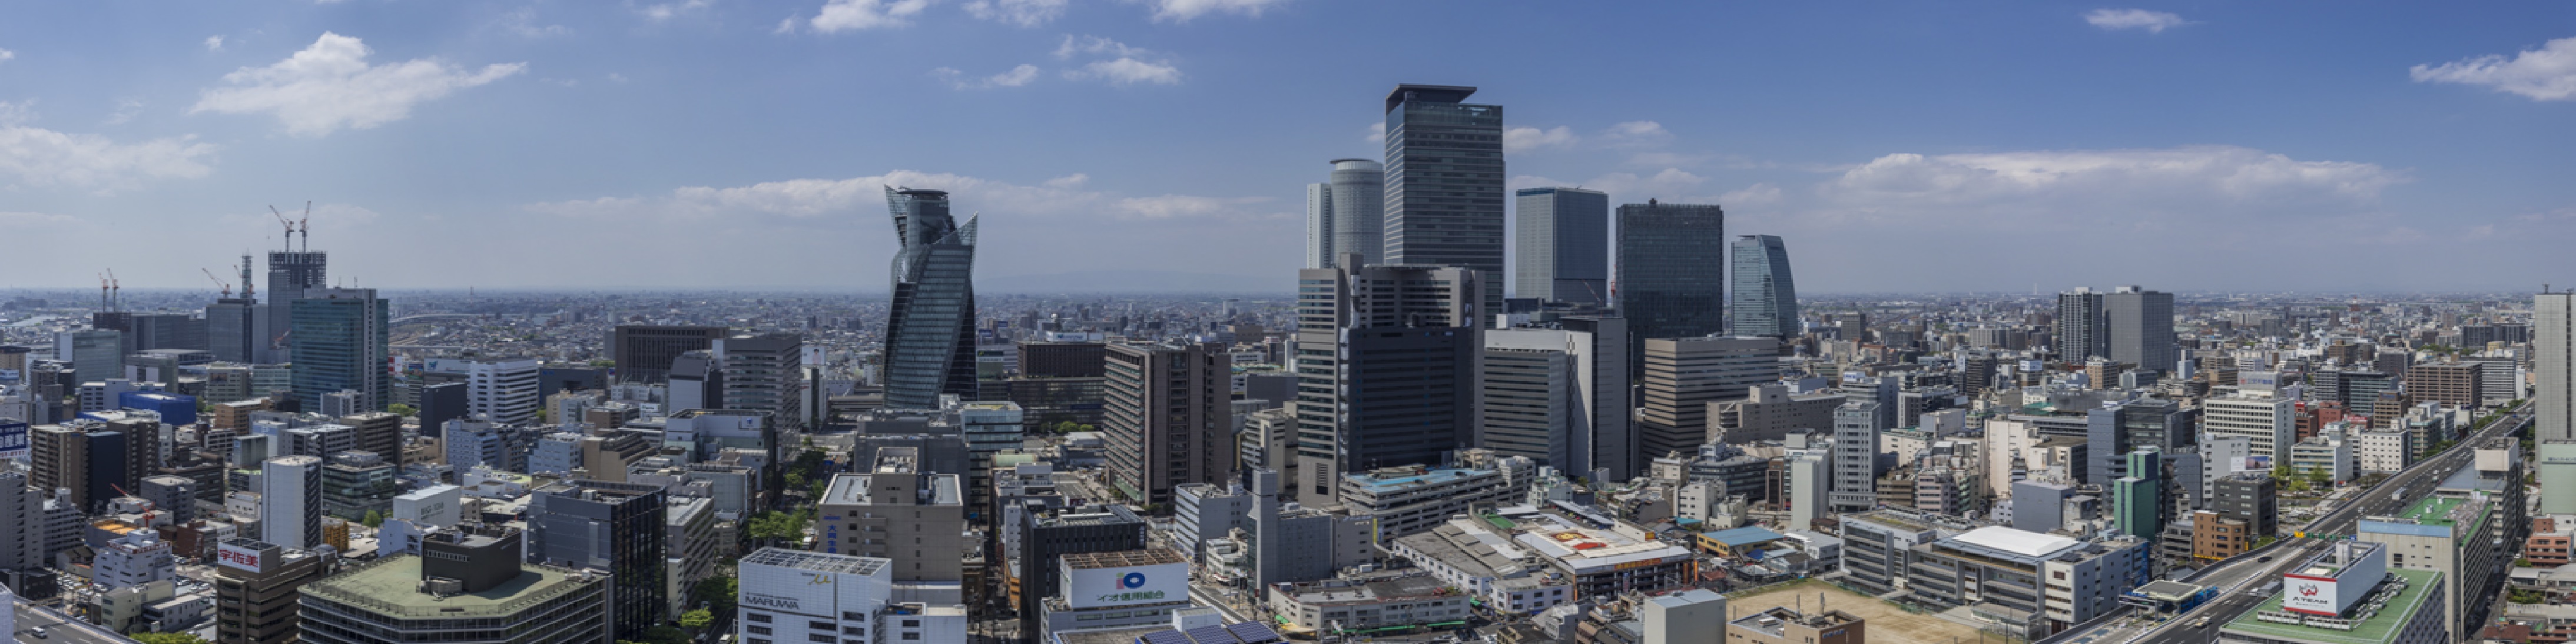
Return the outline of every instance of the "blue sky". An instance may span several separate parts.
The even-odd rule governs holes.
[[[1303,184],[1323,180],[1330,158],[1379,156],[1372,132],[1386,91],[1401,82],[1477,85],[1477,101],[1505,105],[1513,185],[1587,185],[1625,201],[1713,201],[1728,207],[1731,232],[1784,235],[1804,291],[2010,291],[2135,283],[2175,290],[2524,288],[2576,278],[2576,3],[1890,3],[1645,3],[979,0],[556,2],[0,2],[0,258],[0,286],[83,286],[108,267],[137,287],[198,287],[243,251],[275,246],[278,227],[265,208],[315,202],[313,246],[334,251],[334,275],[375,287],[792,287],[882,290],[893,241],[878,186],[942,187],[985,218],[978,274],[995,277],[1102,271],[1171,271],[1286,280],[1297,263]]]

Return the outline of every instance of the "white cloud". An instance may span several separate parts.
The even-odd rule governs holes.
[[[223,50],[225,42],[225,37],[221,35],[213,35],[206,38],[202,41],[205,48],[209,51],[214,51],[218,52]]]
[[[2497,91],[2515,94],[2538,100],[2576,100],[2576,36],[2551,40],[2539,49],[2521,51],[2509,60],[2498,54],[2446,63],[2436,67],[2417,64],[2409,70],[2412,80],[2419,82],[2439,82],[2490,86]]]
[[[216,150],[216,145],[194,141],[193,137],[166,138],[136,143],[118,143],[102,137],[71,134],[21,125],[25,112],[21,109],[0,109],[0,183],[10,186],[80,188],[103,193],[140,187],[146,179],[199,179],[212,171],[207,162]]]
[[[2085,14],[2084,18],[2089,24],[2107,30],[2142,29],[2155,34],[2167,29],[2190,24],[2177,14],[2136,9],[2098,9]]]
[[[1147,50],[1132,47],[1108,38],[1086,35],[1078,37],[1069,34],[1064,36],[1060,46],[1052,55],[1059,59],[1068,59],[1077,54],[1106,54],[1123,57],[1129,57],[1150,54]]]
[[[969,89],[1022,86],[1035,79],[1040,71],[1038,67],[1023,63],[1006,72],[976,79],[965,79],[959,70],[943,67],[932,70],[932,75],[947,81],[957,89]]]
[[[1505,152],[1524,152],[1550,146],[1569,146],[1580,140],[1569,127],[1559,126],[1554,128],[1544,130],[1533,127],[1514,127],[1505,129],[1503,139]]]
[[[1615,203],[1633,203],[1652,198],[1678,202],[1709,201],[1712,197],[1692,196],[1708,179],[1677,168],[1666,168],[1652,175],[1619,172],[1602,175],[1585,181],[1569,182],[1529,175],[1514,177],[1508,184],[1513,188],[1548,186],[1572,186],[1609,193]]]
[[[1177,22],[1185,22],[1200,16],[1213,13],[1237,13],[1256,18],[1265,10],[1273,6],[1285,4],[1286,0],[1129,0],[1153,6],[1153,21],[1169,20]]]
[[[204,90],[190,112],[267,113],[274,115],[292,136],[323,136],[344,127],[363,129],[408,117],[413,105],[524,72],[525,63],[494,64],[474,71],[429,58],[373,66],[366,61],[370,51],[359,39],[327,32],[307,48],[282,61],[263,68],[242,68],[223,77],[232,86]]]
[[[830,0],[806,23],[814,32],[833,33],[844,31],[910,26],[907,18],[920,13],[932,4],[932,0]],[[781,31],[790,31],[796,21],[792,18],[781,26]]]
[[[537,25],[533,7],[523,7],[499,16],[492,24],[505,31],[525,38],[539,38],[569,34],[568,29],[560,25]]]
[[[2375,198],[2383,188],[2407,180],[2399,173],[2368,163],[2296,161],[2285,156],[2241,147],[2215,145],[2143,150],[2045,151],[1947,155],[1889,154],[1852,169],[1820,186],[1820,193],[1832,201],[1891,212],[1929,205],[2006,202],[2099,210],[2101,202],[2122,201],[2143,206],[2202,199],[2238,203],[2327,199],[2342,201]]]
[[[1374,143],[1383,143],[1385,136],[1385,123],[1381,121],[1371,123],[1368,129],[1369,133],[1363,138],[1367,141]]]
[[[140,112],[144,104],[140,99],[124,98],[117,101],[115,108],[102,123],[108,125],[115,125],[128,122]]]
[[[1766,183],[1757,183],[1745,188],[1724,193],[1718,196],[1719,205],[1730,208],[1745,207],[1759,207],[1777,205],[1783,201],[1783,191],[1777,186]]]
[[[1113,60],[1095,61],[1087,64],[1076,70],[1068,70],[1063,74],[1069,79],[1102,79],[1113,85],[1127,85],[1137,83],[1176,84],[1181,81],[1182,74],[1176,67],[1168,63],[1148,62],[1129,57],[1121,57]]]
[[[529,210],[571,217],[625,219],[641,216],[687,220],[708,220],[760,214],[802,219],[881,212],[884,205],[882,188],[889,185],[949,190],[960,213],[982,211],[1020,216],[1084,218],[1105,215],[1120,221],[1193,219],[1256,220],[1284,216],[1251,212],[1243,207],[1268,201],[1266,197],[1208,197],[1177,195],[1126,197],[1103,191],[1084,189],[1090,178],[1084,174],[1067,175],[1030,186],[952,174],[897,170],[883,175],[836,180],[804,179],[770,182],[738,187],[682,187],[663,197],[615,198],[529,204]]]
[[[0,49],[0,62],[4,62],[13,59],[17,55],[13,51],[5,49]]]
[[[648,20],[657,22],[666,21],[682,13],[706,8],[711,5],[711,0],[686,0],[682,2],[667,3],[648,5],[637,9],[638,13]]]
[[[1024,27],[1037,27],[1062,16],[1071,0],[975,0],[965,5],[966,10],[976,18],[1012,24]]]

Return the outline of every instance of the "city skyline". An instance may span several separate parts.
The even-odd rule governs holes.
[[[355,3],[195,13],[118,23],[120,39],[91,38],[113,7],[39,7],[0,33],[1,112],[0,227],[50,240],[113,236],[137,249],[108,265],[63,243],[29,248],[7,287],[77,288],[108,267],[139,288],[194,288],[240,253],[279,247],[267,205],[314,199],[319,249],[341,251],[332,276],[372,288],[772,287],[864,290],[894,245],[870,208],[877,185],[951,189],[962,209],[996,217],[989,280],[1070,273],[1113,282],[1191,275],[1287,285],[1297,261],[1302,190],[1331,158],[1379,158],[1380,99],[1398,83],[1474,85],[1477,101],[1506,106],[1507,189],[1576,185],[1611,193],[1612,203],[1714,203],[1728,209],[1736,232],[1779,235],[1800,247],[1800,286],[1810,292],[2027,291],[2093,283],[2143,283],[2174,291],[2522,289],[2547,262],[2545,240],[2576,234],[2576,189],[2540,178],[2565,174],[2564,73],[2549,65],[2571,49],[2546,10],[2350,9],[2319,30],[2299,7],[2144,8],[2115,20],[2061,5],[2007,5],[1947,14],[1931,10],[1701,9],[1652,21],[1632,13],[1545,15],[1526,7],[1403,6],[1381,20],[1352,21],[1353,5],[1288,2],[958,5],[801,2],[777,7],[690,3],[591,8],[401,6]],[[1506,37],[1551,36],[1474,62],[1449,62],[1403,44],[1390,56],[1312,48],[1308,37],[1328,27],[1360,39],[1433,17]],[[774,250],[727,266],[602,260],[674,239]],[[1167,256],[1061,253],[1114,242],[1174,248]],[[510,255],[513,262],[416,262],[468,250]],[[1717,37],[1674,46],[1652,38],[1691,27]],[[1927,248],[2014,247],[2022,252],[1922,255]],[[1626,46],[1605,54],[1582,43],[1615,34]],[[1248,110],[1265,128],[1235,128],[1233,110]],[[2480,253],[2422,253],[2422,248],[2466,244]],[[1362,73],[1312,74],[1315,64]],[[402,252],[364,252],[391,239]]]

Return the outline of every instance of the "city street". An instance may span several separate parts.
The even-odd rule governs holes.
[[[132,641],[102,634],[98,627],[86,624],[68,623],[54,614],[23,605],[15,606],[15,624],[14,641],[25,643],[53,643],[110,644]],[[32,628],[43,627],[49,630],[48,636],[40,638],[30,633]]]

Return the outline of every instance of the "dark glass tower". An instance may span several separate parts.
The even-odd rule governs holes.
[[[667,605],[665,543],[667,495],[660,485],[584,480],[578,480],[548,485],[532,494],[528,506],[527,555],[528,561],[575,569],[594,568],[609,571],[616,581],[609,603],[610,621],[621,638],[639,637],[644,630],[663,622]]]
[[[938,406],[941,393],[973,397],[976,391],[974,301],[971,276],[977,224],[973,219],[959,226],[951,215],[946,191],[887,187],[891,216],[901,245],[891,265],[892,305],[886,333],[883,368],[886,406],[893,408],[930,409]]]
[[[1722,209],[1717,205],[1664,204],[1651,200],[1645,204],[1625,204],[1618,209],[1616,282],[1617,309],[1629,322],[1631,372],[1642,374],[1644,341],[1650,338],[1680,338],[1704,336],[1724,331],[1724,260],[1716,254],[1726,246]]]
[[[361,411],[381,411],[391,399],[391,383],[384,366],[389,357],[389,301],[378,297],[375,289],[312,289],[301,299],[291,300],[292,358],[292,391],[305,410],[320,410],[323,395],[350,389],[359,392]]]
[[[1782,238],[1770,235],[1741,235],[1734,243],[1730,260],[1733,268],[1731,306],[1734,335],[1782,337],[1787,338],[1799,336],[1802,332],[1791,269]]]
[[[1460,103],[1476,91],[1473,87],[1401,84],[1385,98],[1385,264],[1459,267],[1480,271],[1485,290],[1484,309],[1501,311],[1505,237],[1505,166],[1502,142],[1503,110],[1500,106]]]
[[[1609,268],[1608,215],[1608,196],[1603,192],[1565,187],[1537,187],[1517,190],[1516,283],[1512,289],[1515,297],[1596,306],[1607,304]]]

